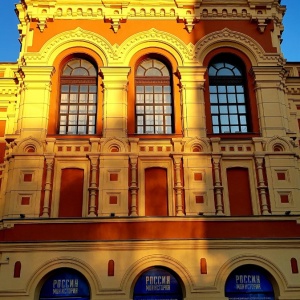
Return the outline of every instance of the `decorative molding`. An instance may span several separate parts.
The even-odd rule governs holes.
[[[204,58],[210,51],[218,46],[221,42],[223,46],[225,43],[227,47],[229,46],[236,45],[235,48],[239,49],[238,45],[242,46],[243,49],[247,49],[249,53],[244,53],[247,55],[252,54],[254,61],[252,61],[253,66],[263,62],[271,62],[273,66],[274,63],[283,64],[283,58],[281,54],[275,53],[266,53],[260,44],[248,35],[235,31],[233,31],[227,28],[222,29],[224,30],[217,31],[212,33],[205,36],[196,43],[195,48],[195,57],[202,62]]]
[[[124,41],[120,46],[118,50],[119,57],[121,61],[125,61],[132,49],[137,49],[139,45],[142,45],[150,42],[154,42],[153,46],[157,47],[159,43],[164,49],[164,45],[168,45],[180,58],[182,62],[191,61],[194,59],[193,52],[194,46],[191,44],[187,45],[184,43],[177,37],[175,35],[152,28],[150,30],[137,33]]]

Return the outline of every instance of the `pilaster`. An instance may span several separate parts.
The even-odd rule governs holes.
[[[197,66],[192,67],[180,67],[179,69],[181,80],[181,104],[183,129],[184,133],[184,137],[193,137],[197,136],[206,137],[205,107],[204,98],[204,81],[205,83],[204,75],[206,71],[206,68]]]
[[[55,69],[51,66],[40,66],[36,67],[28,66],[23,66],[18,70],[21,81],[21,92],[20,111],[18,121],[18,126],[17,133],[19,133],[21,138],[29,137],[44,138],[45,139],[49,116],[49,110],[51,87],[51,79]]]
[[[127,133],[127,95],[128,75],[130,71],[130,67],[104,67],[100,69],[103,76],[103,90],[104,94],[103,105],[103,137],[111,137],[115,136],[122,137],[126,137]]]

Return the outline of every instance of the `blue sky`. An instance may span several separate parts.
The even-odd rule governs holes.
[[[14,11],[14,4],[19,1],[15,0],[1,0],[0,9],[0,38],[1,42],[0,49],[0,62],[13,62],[17,60],[20,47],[18,39],[19,36],[17,28],[18,20]],[[300,9],[300,0],[282,0],[281,4],[287,6],[287,11],[285,15],[284,22],[285,30],[283,34],[282,50],[286,59],[291,62],[300,62],[300,19],[299,15]]]

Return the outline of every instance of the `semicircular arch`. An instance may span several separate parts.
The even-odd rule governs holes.
[[[44,44],[38,53],[29,53],[24,55],[24,60],[25,58],[27,64],[44,63],[47,65],[52,65],[58,55],[62,52],[68,49],[76,47],[87,48],[93,51],[99,55],[101,60],[103,61],[103,65],[108,65],[109,61],[116,58],[116,52],[114,48],[105,38],[100,35],[90,31],[84,30],[79,27],[73,30],[67,31],[54,36],[50,39]]]
[[[218,31],[212,33],[205,36],[196,43],[195,48],[195,57],[202,65],[206,56],[212,51],[217,48],[224,47],[231,47],[239,50],[247,56],[251,62],[252,66],[265,65],[271,64],[273,65],[279,63],[283,58],[282,56],[276,53],[266,53],[260,44],[253,39],[249,36],[245,34],[238,32],[230,30],[226,28],[225,29]]]
[[[125,40],[118,49],[118,53],[120,61],[125,65],[129,65],[132,58],[136,53],[146,48],[161,48],[168,52],[177,60],[178,66],[183,65],[188,61],[193,60],[193,47],[187,45],[183,43],[180,39],[173,35],[169,33],[157,30],[152,28],[152,29],[138,33]]]
[[[285,277],[281,271],[269,260],[263,256],[247,254],[242,254],[244,255],[239,255],[232,258],[223,264],[220,269],[216,276],[215,282],[215,286],[220,290],[225,290],[226,281],[229,276],[233,271],[239,267],[246,265],[252,265],[260,267],[267,271],[273,278],[275,286],[273,286],[275,292],[277,289],[279,293],[283,292],[287,286],[287,281]]]
[[[175,273],[179,277],[182,284],[182,290],[183,294],[187,294],[187,293],[191,292],[195,284],[192,279],[192,277],[188,270],[185,268],[181,262],[169,256],[165,255],[149,255],[151,256],[144,257],[137,261],[128,268],[122,279],[121,284],[122,290],[130,291],[131,295],[127,295],[132,297],[133,293],[134,286],[137,280],[142,273],[146,270],[155,267],[163,267],[168,269]]]
[[[95,295],[101,289],[101,285],[96,273],[93,271],[92,267],[85,262],[79,259],[72,257],[58,257],[60,258],[53,259],[48,261],[41,266],[39,266],[33,274],[28,283],[27,288],[30,295],[35,296],[31,299],[39,299],[39,293],[45,281],[44,280],[49,273],[58,269],[64,268],[68,268],[77,271],[83,275],[89,283],[91,295]]]

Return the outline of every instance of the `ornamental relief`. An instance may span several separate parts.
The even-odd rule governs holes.
[[[153,28],[147,31],[140,32],[128,38],[120,45],[117,44],[111,45],[110,42],[100,35],[89,31],[84,30],[78,27],[77,29],[61,33],[55,36],[46,43],[41,49],[39,53],[25,53],[22,59],[23,65],[38,65],[42,64],[51,65],[58,54],[65,50],[75,46],[82,46],[92,49],[101,56],[104,66],[114,65],[117,66],[128,65],[131,58],[136,52],[147,47],[155,47],[162,48],[170,52],[177,60],[178,66],[191,65],[198,65],[202,63],[206,55],[212,50],[226,42],[226,45],[240,50],[248,55],[253,65],[279,62],[283,59],[280,54],[266,53],[260,45],[252,38],[244,34],[226,29],[206,35],[194,45],[192,43],[186,44],[176,36]]]

